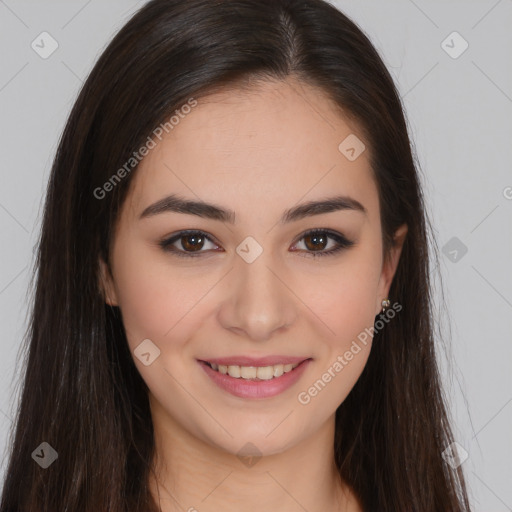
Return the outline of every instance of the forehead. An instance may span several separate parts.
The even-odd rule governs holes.
[[[278,211],[300,201],[338,193],[354,197],[370,209],[378,203],[377,192],[369,162],[369,148],[357,124],[342,114],[341,109],[321,90],[299,81],[291,80],[265,82],[251,88],[227,90],[199,98],[198,104],[185,115],[180,116],[180,120],[144,158],[135,173],[130,189],[130,203],[134,216],[150,203],[170,193],[176,193],[196,199],[208,200],[214,198],[216,202],[237,211],[237,218],[255,214],[253,210],[279,205]],[[357,137],[367,147],[355,160],[350,160],[338,147],[347,137]]]

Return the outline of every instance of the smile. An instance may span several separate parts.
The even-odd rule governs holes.
[[[277,362],[275,357],[273,361],[266,361],[251,365],[245,365],[253,361],[236,361],[243,364],[221,364],[234,361],[223,360],[211,361],[197,360],[201,367],[206,374],[217,387],[237,397],[244,398],[269,398],[281,394],[295,384],[304,372],[312,359],[297,358],[293,361],[288,360],[281,363]]]
[[[223,365],[219,365],[215,363],[208,363],[213,370],[225,375],[235,378],[239,378],[247,380],[270,380],[282,376],[283,374],[291,371],[297,367],[300,363],[290,364],[278,364],[270,366],[254,367],[256,366]]]

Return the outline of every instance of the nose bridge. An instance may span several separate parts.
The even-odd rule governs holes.
[[[231,273],[228,289],[231,296],[229,300],[224,303],[224,307],[221,313],[221,320],[224,327],[242,333],[247,337],[254,340],[264,340],[269,338],[273,332],[291,324],[295,315],[295,305],[293,299],[293,295],[283,282],[285,276],[279,276],[281,266],[274,257],[270,249],[264,249],[252,239],[243,241],[237,248],[238,257],[235,259],[233,272]]]
[[[281,293],[282,284],[271,270],[275,265],[273,265],[273,259],[270,254],[265,253],[260,256],[253,263],[248,263],[244,261],[240,261],[236,264],[235,269],[236,277],[237,281],[235,286],[239,301],[247,303],[257,301],[262,305],[266,304],[270,306],[272,302],[279,300],[278,297]]]

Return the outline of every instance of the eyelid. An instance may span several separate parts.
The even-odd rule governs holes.
[[[355,242],[349,239],[343,234],[337,231],[327,228],[313,228],[305,231],[299,235],[293,245],[295,245],[308,235],[313,235],[317,233],[327,234],[327,238],[335,239],[337,246],[329,250],[315,251],[308,251],[298,250],[293,252],[303,252],[305,257],[311,257],[315,258],[320,257],[334,255],[356,244]]]
[[[304,252],[309,257],[327,256],[336,254],[344,249],[348,249],[356,243],[350,240],[341,233],[337,231],[327,228],[313,228],[303,231],[293,242],[292,247],[308,235],[313,235],[317,233],[327,234],[327,238],[335,240],[337,246],[327,251],[308,251],[295,249],[291,252]],[[178,249],[172,246],[179,239],[188,235],[200,235],[215,245],[220,246],[212,235],[202,230],[196,229],[190,229],[188,230],[182,230],[161,240],[158,244],[163,250],[179,257],[199,257],[212,251],[210,250],[205,251],[201,250],[193,252],[189,252]]]
[[[180,231],[161,240],[158,245],[165,251],[170,253],[179,257],[196,257],[201,256],[210,251],[205,251],[189,252],[178,249],[172,246],[175,242],[188,235],[201,235],[209,241],[215,245],[219,246],[212,235],[202,230],[196,229],[189,229]]]

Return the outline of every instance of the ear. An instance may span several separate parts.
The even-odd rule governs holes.
[[[394,235],[394,243],[390,251],[389,258],[384,262],[379,282],[376,307],[376,315],[382,312],[382,300],[388,298],[389,290],[391,286],[398,264],[408,229],[407,225],[403,223],[396,231]]]
[[[100,291],[102,294],[106,303],[111,306],[118,306],[117,295],[115,289],[114,281],[110,270],[107,265],[101,256],[99,259],[99,267],[100,273],[99,278],[100,282],[99,283]]]

